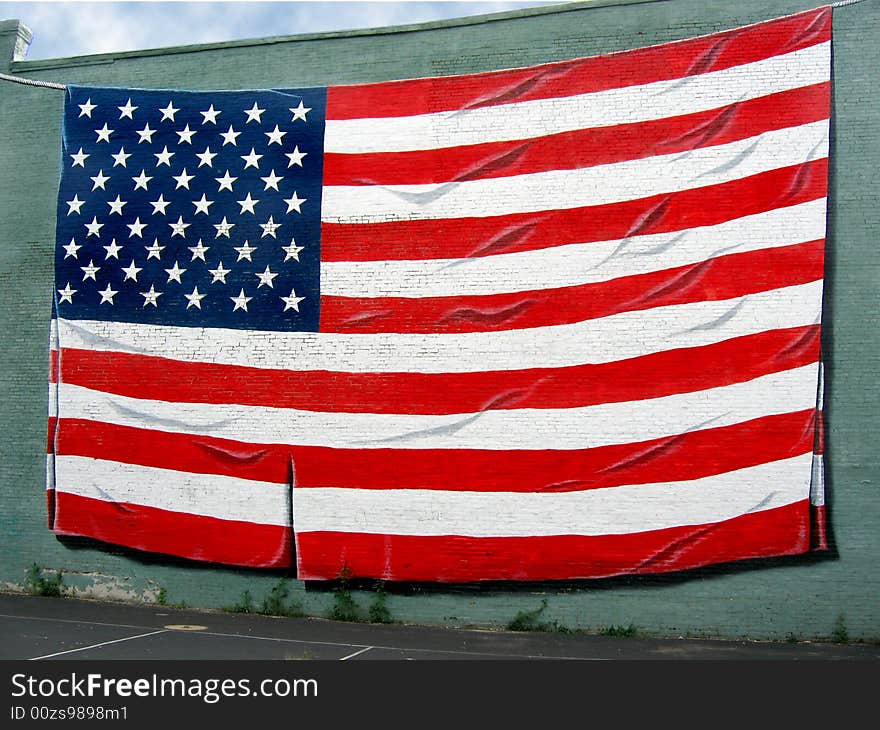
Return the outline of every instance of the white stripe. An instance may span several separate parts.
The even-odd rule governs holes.
[[[135,465],[80,456],[58,455],[56,459],[57,489],[62,492],[112,503],[126,503],[226,520],[244,521],[262,524],[290,526],[290,485],[235,478],[223,475],[180,472],[175,470]]]
[[[790,413],[814,408],[818,364],[812,364],[730,385],[650,399],[557,409],[515,409],[444,415],[320,412],[230,404],[175,403],[126,397],[66,384],[58,386],[63,418],[91,420],[130,427],[224,438],[247,443],[266,443],[358,449],[394,448],[415,449],[569,450],[638,442],[709,428],[726,426],[770,415]],[[58,470],[59,482],[69,483]]]
[[[627,486],[562,493],[461,492],[430,490],[366,490],[331,488],[297,488],[295,520],[298,532],[329,531],[401,535],[460,535],[478,537],[512,537],[628,534],[682,526],[710,524],[804,500],[808,497],[811,455],[805,455],[696,480]]]
[[[825,476],[824,457],[820,454],[813,454],[810,494],[810,501],[813,506],[823,506],[825,503]]]
[[[55,490],[55,458],[53,453],[48,453],[46,459],[46,491]]]
[[[716,109],[737,102],[827,81],[830,74],[830,41],[793,52],[683,79],[673,79],[571,96],[528,101],[461,111],[449,111],[402,117],[337,120],[328,119],[326,123],[325,152],[353,154],[410,151],[524,139],[582,129],[646,121]]]
[[[137,353],[181,360],[300,371],[453,373],[559,367],[615,361],[673,349],[702,346],[769,330],[811,325],[820,322],[822,281],[747,295],[735,299],[682,304],[617,314],[574,324],[505,331],[449,334],[345,334],[298,332],[265,332],[144,325],[82,320],[59,320],[61,347]]]
[[[825,473],[824,454],[814,454],[813,459],[813,467],[810,498],[811,496],[811,504],[815,506],[821,506],[825,504]],[[824,405],[824,383],[825,379],[824,366],[824,362],[820,359],[818,371],[817,419],[825,419],[823,411]],[[817,422],[817,429],[822,429],[822,424]],[[822,446],[824,452],[824,443]]]
[[[724,183],[768,171],[827,157],[829,121],[821,121],[767,132],[742,140],[693,150],[571,170],[557,170],[504,177],[438,184],[353,186],[328,186],[323,189],[321,221],[371,223],[392,221],[482,217],[609,204]]]
[[[616,278],[654,272],[692,264],[718,256],[774,248],[825,238],[826,199],[822,199],[743,217],[715,225],[665,233],[636,236],[618,240],[577,243],[515,253],[472,258],[388,261],[327,262],[321,264],[321,295],[351,297],[439,297],[463,295],[486,295],[540,290],[605,282]]]
[[[58,366],[58,320],[53,316],[50,321],[49,334],[49,366],[51,371],[53,362]],[[54,452],[55,444],[54,434],[49,433],[50,449],[46,459],[46,491],[54,490],[55,486]],[[47,394],[47,410],[49,419],[57,417],[58,412],[57,391],[50,382]]]

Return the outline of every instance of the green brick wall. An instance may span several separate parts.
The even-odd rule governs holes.
[[[623,578],[574,584],[498,585],[480,587],[404,586],[391,592],[387,602],[395,619],[430,624],[503,626],[519,611],[534,609],[547,599],[546,618],[572,628],[595,630],[604,626],[634,624],[647,634],[760,638],[828,638],[841,614],[851,638],[880,639],[880,506],[877,426],[880,326],[880,184],[880,84],[880,3],[867,0],[834,10],[831,178],[825,325],[830,515],[836,553],[832,557],[785,559],[741,564],[662,577]],[[154,601],[162,588],[170,602],[210,608],[232,605],[246,589],[258,600],[281,578],[281,574],[213,567],[56,539],[46,527],[44,488],[48,325],[51,295],[55,205],[59,175],[62,92],[0,82],[0,343],[3,419],[0,458],[0,588],[19,590],[31,563],[64,571],[65,583],[92,597]],[[815,4],[796,0],[721,2],[670,0],[666,2],[607,2],[579,3],[415,26],[9,64],[10,71],[30,78],[72,83],[160,88],[244,88],[317,85],[472,72],[610,52],[695,36],[809,9]],[[292,592],[310,614],[326,615],[333,594],[291,582]],[[13,53],[16,24],[0,22],[0,70]],[[365,607],[370,595],[358,591],[355,595]]]

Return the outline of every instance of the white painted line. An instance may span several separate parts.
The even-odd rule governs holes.
[[[30,661],[37,660],[46,659],[66,654],[102,647],[108,645],[145,637],[162,633],[168,633],[165,629],[114,640],[78,648],[59,652],[47,655],[31,658]]]
[[[0,619],[5,619],[3,618],[33,621],[46,621],[64,623],[82,624],[86,625],[119,628],[150,628],[142,625],[133,625],[71,619],[66,619],[50,617],[30,616],[26,616],[10,614],[0,614]]]
[[[374,647],[369,646],[349,655],[343,657],[338,661],[343,661],[347,660],[364,653],[368,651]]]

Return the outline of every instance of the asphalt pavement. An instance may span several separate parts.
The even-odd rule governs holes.
[[[397,624],[346,623],[314,618],[287,618],[130,604],[0,593],[0,660],[283,660],[300,659],[353,661],[376,660],[546,660],[880,660],[880,645],[857,643],[725,641],[718,640],[596,636],[586,634],[457,629]]]

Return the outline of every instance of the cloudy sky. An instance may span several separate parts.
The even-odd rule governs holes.
[[[549,4],[549,2],[366,2],[213,2],[0,2],[0,19],[19,19],[34,31],[34,39],[28,53],[28,60],[250,38],[334,30],[376,27],[474,15]]]

